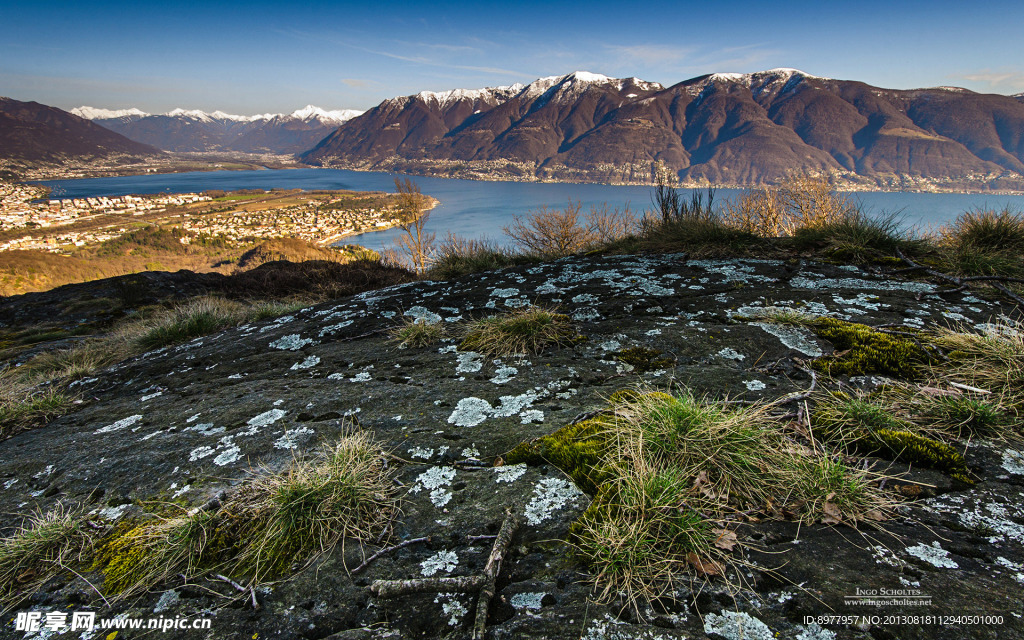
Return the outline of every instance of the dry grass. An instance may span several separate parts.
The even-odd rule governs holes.
[[[302,565],[331,550],[343,538],[366,540],[376,535],[396,514],[397,488],[378,448],[370,435],[364,432],[342,438],[334,446],[326,447],[318,459],[297,462],[281,474],[260,474],[247,481],[225,506],[224,512],[245,520],[238,530],[245,543],[235,563],[236,573],[249,573],[256,582],[283,575],[295,564]]]
[[[444,327],[439,323],[428,323],[422,318],[408,320],[390,331],[392,341],[397,342],[400,348],[419,348],[434,344],[442,339],[445,335]]]
[[[996,394],[1000,402],[1018,411],[1024,407],[1024,321],[1003,321],[988,325],[980,332],[964,327],[939,329],[933,337],[934,342],[948,351],[949,361],[934,369],[933,374],[939,378],[956,381]]]
[[[201,296],[190,300],[166,312],[161,313],[133,328],[138,334],[134,339],[135,343],[144,350],[153,349],[189,341],[195,338],[211,334],[226,328],[241,324],[249,319],[249,307],[238,302],[210,296]]]
[[[473,321],[467,324],[459,348],[465,351],[474,351],[493,356],[504,356],[538,352],[549,346],[571,342],[577,335],[568,316],[542,308],[532,306]]]
[[[104,590],[122,597],[140,593],[179,573],[189,578],[214,570],[228,572],[254,585],[275,579],[304,567],[344,539],[366,540],[377,535],[397,512],[397,486],[378,446],[369,434],[359,433],[344,437],[312,458],[296,461],[280,473],[258,472],[247,479],[214,511],[189,510],[169,517],[156,517],[118,533],[105,542],[96,565],[105,575]]]
[[[0,613],[6,613],[43,586],[48,581],[62,572],[68,564],[80,564],[91,551],[94,533],[85,523],[85,519],[77,511],[58,505],[46,513],[36,513],[27,517],[25,522],[10,536],[0,539]]]
[[[686,392],[676,395],[640,392],[617,395],[613,405],[614,417],[606,420],[602,461],[608,480],[602,483],[592,504],[575,529],[579,552],[596,570],[595,579],[602,599],[608,600],[622,593],[637,610],[652,600],[669,594],[682,575],[724,576],[738,561],[728,553],[738,544],[735,535],[722,524],[740,512],[813,521],[854,523],[882,518],[890,504],[867,473],[849,468],[835,456],[797,444],[763,406],[738,407],[696,398]]]
[[[0,440],[6,439],[21,431],[44,425],[55,418],[67,412],[76,400],[75,396],[58,387],[33,388],[14,382],[0,379],[0,382],[5,382],[5,388],[0,393]]]

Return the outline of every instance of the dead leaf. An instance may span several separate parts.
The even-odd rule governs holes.
[[[826,500],[826,501],[823,505],[822,509],[825,515],[822,520],[826,524],[838,524],[842,522],[842,513],[836,505]],[[834,495],[830,493],[830,497]]]
[[[867,520],[878,521],[882,521],[886,518],[883,513],[877,510],[872,509],[864,513],[863,517]]]
[[[737,543],[737,537],[735,532],[724,529],[714,529],[713,532],[717,536],[713,546],[728,551],[732,551]]]
[[[717,564],[709,560],[703,560],[694,552],[689,552],[686,557],[688,563],[692,565],[698,574],[709,576],[721,575],[721,569]]]

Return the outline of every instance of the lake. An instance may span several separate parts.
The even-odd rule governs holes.
[[[425,177],[412,177],[423,193],[437,198],[441,203],[431,212],[427,228],[441,238],[450,231],[466,237],[486,237],[501,243],[507,241],[502,232],[515,215],[523,215],[542,206],[561,207],[570,199],[582,201],[584,209],[607,202],[611,207],[630,205],[635,211],[651,207],[651,188],[644,186],[617,186],[593,184],[494,182]],[[394,174],[331,169],[291,169],[280,170],[200,172],[52,181],[39,183],[54,189],[53,198],[65,198],[138,194],[197,192],[213,189],[230,190],[249,188],[347,189],[361,191],[394,191]],[[1009,206],[1019,211],[1024,210],[1024,196],[981,194],[944,194],[889,192],[858,192],[851,195],[870,214],[900,213],[905,226],[934,227],[955,219],[961,212],[977,207],[1001,208]],[[400,231],[394,229],[345,238],[344,243],[357,243],[376,250],[389,246]],[[716,201],[735,196],[741,190],[719,189]]]

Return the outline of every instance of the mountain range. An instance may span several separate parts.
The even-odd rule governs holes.
[[[197,110],[176,109],[164,114],[150,114],[135,108],[116,110],[101,109],[85,106],[74,108],[71,112],[136,141],[174,152],[229,152],[297,154],[308,150],[348,120],[363,113],[355,110],[327,111],[311,105],[288,114],[266,114],[243,116],[216,111],[209,113]]]
[[[159,149],[130,139],[99,125],[52,106],[0,97],[0,166],[11,168],[86,162],[94,160],[145,158],[165,155]]]
[[[817,77],[795,69],[775,69],[757,73],[704,75],[668,87],[634,78],[620,79],[584,72],[541,78],[527,85],[418,94],[390,99],[347,122],[300,158],[305,162],[327,166],[394,170],[441,175],[473,174],[509,178],[625,182],[650,180],[659,163],[686,181],[740,186],[775,181],[791,172],[803,170],[829,172],[851,181],[876,186],[910,186],[921,183],[1019,188],[1024,184],[1024,99],[1020,96],[981,94],[955,87],[906,90],[883,89],[860,82]]]

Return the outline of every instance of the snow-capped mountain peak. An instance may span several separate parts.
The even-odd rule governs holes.
[[[176,108],[162,115],[170,117],[185,117],[204,121],[208,121],[212,120],[211,116],[205,112],[200,110],[188,110],[180,108]]]
[[[361,115],[363,111],[349,109],[328,111],[313,105],[309,105],[291,113],[290,117],[299,119],[304,121],[308,121],[314,118],[324,122],[334,122],[341,123]]]
[[[584,71],[576,71],[565,75],[544,77],[534,81],[523,90],[527,97],[538,97],[555,88],[559,96],[570,98],[584,92],[590,85],[614,85],[617,90],[621,91],[628,85],[632,85],[638,89],[649,91],[663,89],[662,85],[657,83],[644,81],[637,78],[617,79],[600,74]],[[631,94],[627,97],[636,97],[636,94]]]
[[[113,110],[92,107],[83,105],[83,106],[71,109],[70,113],[89,120],[117,118],[137,116],[141,118],[151,115],[136,108]]]
[[[518,83],[510,86],[501,86],[476,89],[456,89],[438,92],[432,91],[422,91],[414,96],[424,102],[436,102],[443,107],[461,100],[493,100],[499,103],[518,93],[523,89],[524,85]]]
[[[228,113],[220,110],[209,113],[202,110],[177,108],[159,115],[175,118],[186,118],[206,122],[220,121],[247,122],[269,121],[275,118],[296,119],[307,121],[316,119],[322,122],[339,124],[362,114],[362,111],[349,109],[329,111],[313,105],[308,105],[287,115],[278,113],[266,113],[247,116]],[[73,108],[70,112],[80,117],[91,120],[100,120],[129,117],[144,118],[153,115],[136,108],[131,108],[114,110],[84,106]]]

